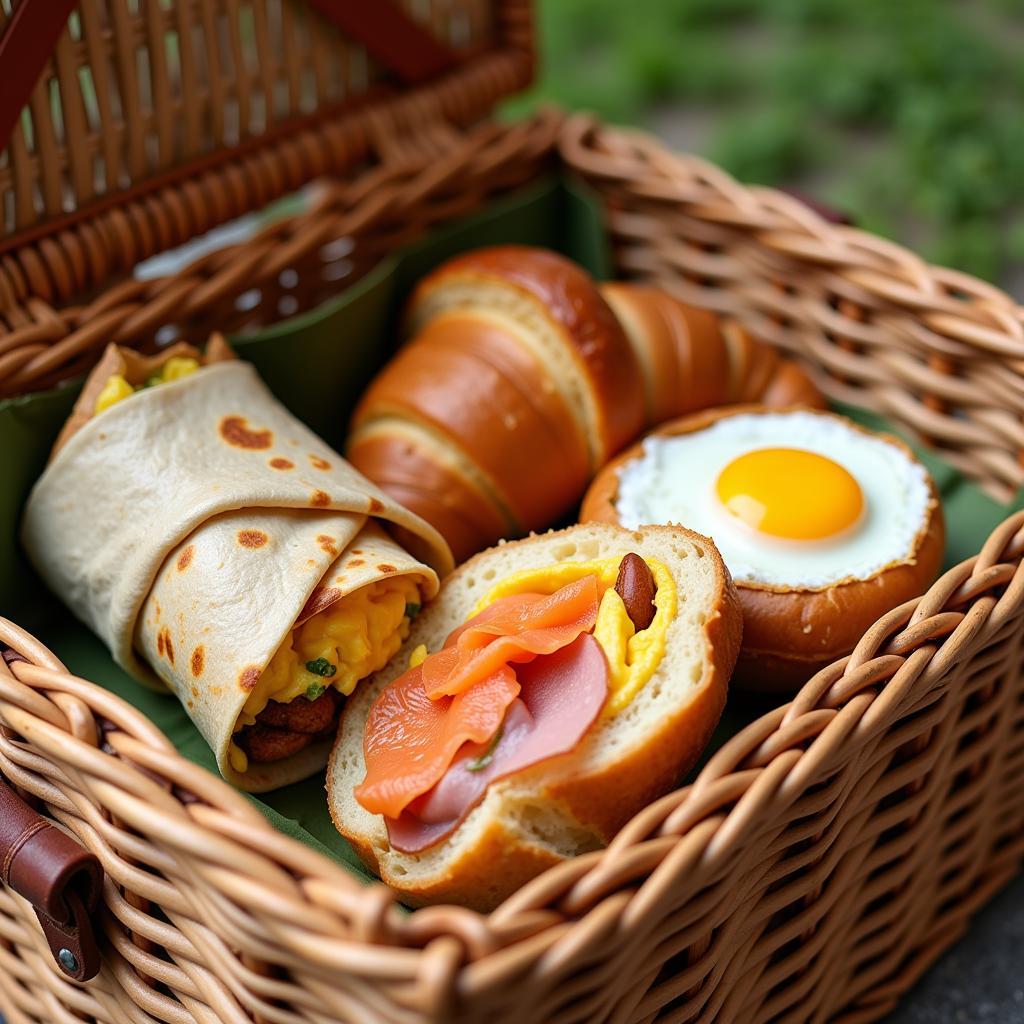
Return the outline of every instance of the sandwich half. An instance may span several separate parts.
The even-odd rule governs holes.
[[[610,524],[593,523],[499,545],[472,558],[447,579],[438,596],[413,623],[409,637],[391,663],[364,683],[346,705],[327,775],[329,802],[335,824],[370,868],[414,906],[449,901],[488,911],[535,875],[567,858],[601,847],[640,809],[675,786],[698,759],[719,719],[741,640],[742,620],[732,580],[711,540],[679,527],[651,526],[633,532]]]

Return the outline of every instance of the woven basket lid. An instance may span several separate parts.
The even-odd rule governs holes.
[[[529,84],[533,66],[531,4],[521,0],[140,0],[13,0],[10,13],[0,4],[0,251],[45,246],[46,238],[169,187],[185,188],[215,173],[230,185],[233,165],[245,178],[243,207],[258,207],[321,174],[342,172],[432,119],[463,125],[484,115],[500,98]],[[182,225],[171,231],[176,244],[195,232]],[[224,220],[245,211],[225,208]]]

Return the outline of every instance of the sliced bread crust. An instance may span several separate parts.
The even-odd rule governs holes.
[[[592,523],[504,544],[475,556],[447,579],[440,595],[414,623],[409,638],[389,666],[361,685],[346,707],[327,773],[328,802],[336,826],[367,864],[412,905],[449,901],[488,911],[539,872],[571,856],[601,847],[640,809],[678,783],[705,747],[724,707],[727,685],[740,648],[742,621],[736,591],[713,542],[683,528],[654,526],[632,531],[604,523]],[[630,704],[615,716],[599,719],[576,750],[492,783],[483,799],[449,838],[417,855],[390,849],[383,817],[366,812],[354,799],[353,790],[364,778],[363,733],[368,713],[379,691],[405,670],[411,651],[420,643],[439,650],[449,632],[467,620],[474,606],[498,581],[515,572],[568,561],[620,556],[632,551],[662,561],[674,576],[678,593],[678,614],[670,624],[663,662]]]

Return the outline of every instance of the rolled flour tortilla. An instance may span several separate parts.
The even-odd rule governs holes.
[[[222,342],[216,342],[217,355],[191,375],[137,391],[94,416],[95,397],[112,368],[138,357],[113,349],[86,384],[84,410],[77,407],[26,507],[23,534],[26,550],[44,580],[107,644],[117,662],[143,683],[175,692],[208,742],[225,777],[248,792],[263,792],[307,777],[325,764],[333,736],[319,734],[302,750],[278,761],[245,764],[234,741],[239,724],[252,721],[252,698],[266,688],[260,679],[279,649],[292,642],[294,628],[318,615],[339,617],[343,642],[361,644],[344,608],[365,608],[370,594],[393,610],[397,591],[428,601],[453,563],[447,545],[432,527],[381,492],[286,410],[247,363],[232,359]],[[330,666],[321,658],[314,682],[331,689]],[[416,601],[398,607],[414,615]],[[401,545],[381,527],[386,522]]]

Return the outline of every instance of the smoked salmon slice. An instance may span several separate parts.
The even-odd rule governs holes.
[[[596,574],[589,574],[548,595],[527,593],[499,599],[449,636],[444,649],[427,657],[421,665],[404,673],[382,691],[371,709],[364,733],[365,779],[355,790],[356,800],[370,812],[397,819],[412,801],[431,790],[445,775],[459,751],[467,744],[486,744],[496,735],[521,688],[511,664],[522,664],[560,651],[594,628],[601,595]]]
[[[450,635],[444,649],[428,658],[423,664],[423,684],[428,697],[435,699],[463,692],[504,665],[527,662],[539,655],[551,654],[574,641],[583,633],[590,633],[595,626],[601,597],[597,576],[590,573],[548,595],[526,594],[507,597],[497,601]]]
[[[483,743],[489,741],[501,726],[506,710],[519,694],[520,686],[512,670],[506,665],[458,696],[432,700],[425,694],[420,666],[406,672],[383,690],[370,712],[364,735],[365,780],[355,791],[356,800],[371,813],[397,818],[410,802],[433,787],[444,775],[458,751],[466,742]]]
[[[420,852],[452,833],[482,799],[490,783],[576,748],[598,717],[608,695],[608,666],[601,645],[590,634],[582,634],[571,644],[550,655],[541,656],[517,669],[521,692],[507,710],[501,731],[487,744],[466,744],[436,786],[408,806],[400,817],[386,819],[391,847],[410,853]]]

